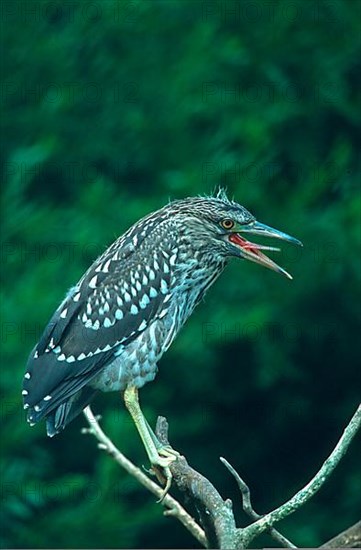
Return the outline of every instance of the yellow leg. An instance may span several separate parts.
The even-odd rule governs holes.
[[[162,446],[158,441],[144,417],[139,404],[138,389],[133,386],[129,386],[124,392],[123,398],[126,406],[136,426],[152,466],[159,467],[163,469],[166,480],[166,485],[159,501],[163,500],[165,496],[168,492],[171,485],[172,475],[169,466],[180,454],[167,446]]]

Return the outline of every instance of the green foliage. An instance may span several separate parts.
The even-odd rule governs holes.
[[[2,441],[2,545],[10,548],[193,547],[195,542],[171,519],[163,517],[159,505],[79,431],[85,422],[80,417],[59,437],[47,440],[43,426],[27,427],[21,407],[20,389],[26,358],[59,301],[106,245],[139,218],[172,198],[212,192],[219,184],[266,223],[302,239],[303,250],[284,246],[280,261],[294,276],[293,283],[253,264],[234,262],[214,287],[161,362],[158,379],[142,391],[144,409],[152,423],[160,413],[170,420],[172,443],[237,506],[239,494],[217,457],[224,455],[251,485],[255,507],[261,512],[272,509],[305,484],[331,450],[359,400],[359,330],[360,248],[357,139],[359,128],[358,70],[360,3],[352,1],[254,0],[250,2],[181,0],[74,3],[2,1],[6,55],[3,61],[5,115],[2,119],[4,181],[2,223],[2,358],[1,381]],[[357,520],[360,479],[355,444],[328,485],[304,510],[281,525],[286,535],[299,546],[316,546]],[[104,427],[124,453],[139,464],[148,464],[139,439],[116,394],[99,397],[93,408],[102,413]],[[248,520],[239,514],[240,525]]]

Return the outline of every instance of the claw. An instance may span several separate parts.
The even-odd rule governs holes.
[[[158,498],[157,503],[162,503],[169,490],[171,486],[172,480],[173,477],[169,466],[174,462],[175,462],[180,455],[180,453],[172,448],[170,445],[165,445],[158,449],[158,455],[152,463],[152,469],[161,469],[162,476],[166,478],[166,484],[159,499]]]
[[[162,503],[165,497],[168,493],[171,486],[172,480],[173,477],[169,467],[167,466],[168,467],[163,467],[163,472],[166,479],[166,484],[162,492],[160,498],[155,502],[159,503]]]

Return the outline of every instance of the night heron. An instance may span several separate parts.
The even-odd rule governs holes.
[[[232,257],[250,260],[291,278],[289,274],[265,255],[262,251],[279,249],[249,242],[243,235],[250,234],[273,237],[301,245],[297,239],[256,221],[253,215],[242,206],[228,199],[224,191],[214,197],[197,197],[174,201],[140,220],[110,246],[91,266],[54,313],[28,360],[22,393],[28,421],[31,425],[45,418],[49,437],[57,434],[88,405],[98,391],[120,391],[139,432],[152,466],[162,468],[167,481],[166,492],[171,482],[170,463],[177,458],[177,452],[160,444],[141,411],[138,400],[138,389],[155,378],[158,362],[207,290],[216,280]]]

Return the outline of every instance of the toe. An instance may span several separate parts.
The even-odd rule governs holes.
[[[169,467],[165,467],[164,469],[163,467],[164,474],[166,478],[166,484],[163,490],[159,499],[158,499],[157,503],[162,503],[165,497],[168,493],[171,486],[172,480],[172,475],[170,470]]]
[[[181,456],[179,452],[174,449],[169,445],[165,445],[158,449],[159,456],[160,455],[164,457],[172,457],[173,461],[174,460],[178,457]]]

